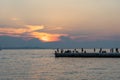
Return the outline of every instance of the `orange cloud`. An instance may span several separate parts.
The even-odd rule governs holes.
[[[29,25],[25,25],[25,27],[23,28],[0,28],[0,33],[4,33],[15,34],[22,34],[28,32],[32,32],[33,30],[33,32],[37,30],[40,30],[44,28],[44,26],[37,26]]]
[[[0,28],[0,33],[6,33],[13,34],[11,33],[15,34],[13,33],[21,34],[27,31],[25,30],[27,29],[17,28]]]
[[[60,41],[60,37],[63,36],[69,36],[66,34],[56,34],[44,33],[36,32],[31,33],[32,36],[39,39],[40,40],[42,40],[44,42],[49,42]]]
[[[23,28],[0,28],[0,36],[5,36],[5,35],[9,36],[20,37],[25,39],[30,38],[37,38],[42,41],[45,42],[49,42],[60,41],[60,37],[63,36],[67,36],[67,34],[52,34],[45,32],[39,32],[38,30],[44,29],[46,27],[42,26],[34,25],[36,26],[32,25],[25,25],[25,27]]]
[[[29,29],[26,29],[30,32],[38,30],[44,29],[44,26],[32,25],[24,25]]]

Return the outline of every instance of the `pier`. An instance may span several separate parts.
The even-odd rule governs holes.
[[[95,48],[94,50],[93,48],[94,52],[86,52],[86,50],[81,49],[81,52],[80,52],[75,49],[71,51],[72,50],[68,50],[64,51],[62,48],[61,50],[57,49],[57,52],[56,50],[54,54],[56,58],[57,57],[92,57],[105,58],[103,57],[108,58],[106,57],[110,58],[108,57],[114,58],[118,58],[116,57],[120,58],[120,54],[118,48],[114,50],[116,50],[114,53],[112,48],[111,50],[110,48],[110,52],[108,52],[104,50],[100,49],[99,52],[95,52]]]
[[[98,58],[103,57],[112,57],[110,58],[115,57],[120,57],[120,53],[55,53],[55,57],[100,57]]]

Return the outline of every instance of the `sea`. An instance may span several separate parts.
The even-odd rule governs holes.
[[[55,58],[54,53],[54,49],[10,49],[4,50],[4,49],[0,51],[0,80],[119,80],[120,78],[120,58]],[[90,51],[92,51],[91,49]]]

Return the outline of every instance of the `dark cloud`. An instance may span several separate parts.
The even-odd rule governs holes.
[[[20,47],[25,48],[83,48],[81,47],[86,48],[95,48],[93,47],[98,48],[102,48],[100,47],[105,48],[119,47],[118,48],[120,47],[120,41],[112,40],[106,40],[90,41],[84,41],[78,42],[69,38],[70,37],[61,37],[62,40],[61,41],[53,42],[43,42],[35,38],[28,40],[15,37],[4,36],[0,36],[0,46],[4,48],[22,48]]]

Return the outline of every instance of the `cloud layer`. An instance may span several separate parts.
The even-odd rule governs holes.
[[[44,32],[41,32],[39,31],[45,28],[42,24],[41,26],[37,25],[25,25],[24,28],[10,28],[12,27],[6,28],[7,27],[3,28],[0,28],[0,36],[5,36],[20,37],[26,39],[37,38],[42,41],[45,42],[51,42],[56,41],[60,41],[60,37],[63,36],[67,36],[67,34],[56,34]]]
[[[120,39],[120,0],[98,0],[100,1],[94,0],[0,0],[0,36],[8,36],[17,38],[21,38],[28,41],[29,40],[36,38],[40,41],[45,42],[43,43],[56,42],[60,43],[58,42],[62,41],[66,43],[63,43],[66,45],[71,44],[66,42],[71,42],[73,44],[72,42],[85,42],[83,41],[90,42],[95,42],[96,45],[96,41],[102,40],[100,41],[119,41]]]

